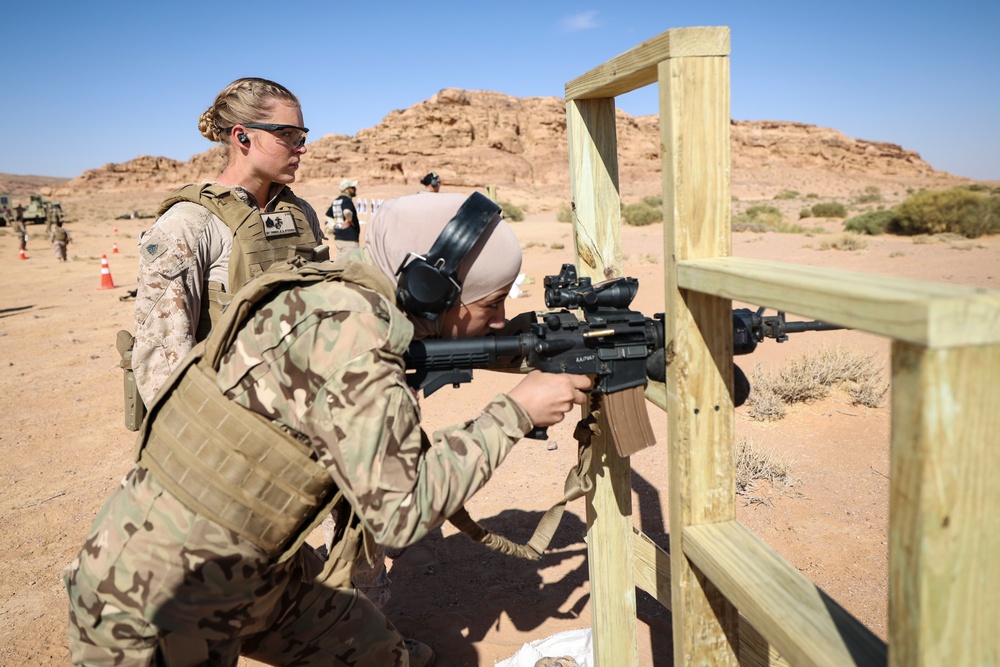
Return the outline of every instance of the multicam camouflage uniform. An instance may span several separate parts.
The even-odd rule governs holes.
[[[205,313],[211,299],[218,299],[220,293],[236,292],[243,284],[230,285],[230,260],[233,249],[233,233],[224,221],[203,206],[189,201],[181,201],[168,208],[140,240],[140,260],[137,279],[138,288],[135,307],[135,342],[131,361],[139,391],[147,406],[170,374],[195,344],[207,336],[211,324]],[[303,238],[303,243],[316,244],[324,238],[319,221],[313,208],[304,200],[298,198],[298,205],[306,216],[313,238]],[[258,207],[254,197],[242,188],[236,187],[231,191],[249,206]],[[285,186],[273,185],[271,195],[275,198]]]
[[[398,548],[414,543],[443,522],[483,486],[517,440],[532,428],[524,409],[505,395],[497,396],[477,417],[427,436],[420,430],[418,404],[405,382],[401,355],[412,337],[412,327],[395,305],[391,288],[352,280],[346,274],[343,281],[328,281],[283,289],[255,309],[220,362],[215,385],[232,403],[272,421],[310,449],[378,543]],[[63,572],[70,600],[70,651],[74,665],[235,665],[238,654],[279,665],[405,665],[409,662],[402,638],[388,620],[363,596],[333,583],[344,576],[315,581],[323,560],[306,544],[280,563],[242,537],[192,511],[143,466],[141,461],[103,507],[77,560]],[[171,404],[175,396],[165,390],[151,413],[154,428],[160,410]],[[226,431],[218,428],[213,437],[226,439]]]

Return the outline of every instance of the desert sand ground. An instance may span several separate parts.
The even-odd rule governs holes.
[[[74,558],[104,498],[130,467],[134,438],[122,425],[121,375],[114,340],[118,329],[131,329],[133,302],[123,298],[135,285],[138,235],[152,220],[114,220],[125,210],[152,211],[163,193],[62,196],[72,240],[67,264],[57,263],[41,226],[31,227],[27,261],[18,261],[17,245],[9,228],[0,230],[0,274],[5,293],[0,302],[0,453],[0,559],[0,665],[12,667],[66,664],[66,603],[59,571]],[[855,407],[843,393],[795,408],[782,421],[762,423],[749,420],[744,407],[737,410],[736,434],[789,461],[793,483],[781,486],[760,485],[738,500],[738,518],[882,638],[887,634],[888,409]],[[535,564],[485,551],[447,525],[392,562],[393,597],[386,612],[402,631],[433,646],[441,666],[491,665],[514,654],[523,643],[591,625],[583,501],[570,506],[548,554]],[[733,254],[738,255],[1000,289],[1000,237],[963,241],[936,238],[927,243],[889,236],[869,238],[866,248],[853,251],[821,250],[824,232],[806,234],[734,233]],[[561,496],[563,478],[575,459],[572,419],[550,430],[550,442],[522,441],[490,482],[467,506],[471,514],[493,531],[524,540],[541,512]],[[514,226],[524,249],[527,294],[508,304],[510,314],[544,308],[541,279],[573,259],[571,228],[550,214],[532,215]],[[655,541],[667,545],[667,458],[665,415],[649,406],[659,444],[633,456],[634,520]],[[752,355],[736,359],[745,370],[780,368],[791,359],[822,346],[847,346],[888,362],[888,341],[856,331],[832,331],[798,334],[782,345],[767,341]],[[640,278],[640,292],[633,306],[648,314],[663,310],[662,225],[623,228],[626,274]],[[502,374],[484,373],[459,390],[445,389],[422,402],[428,430],[467,417],[515,380]],[[638,647],[641,665],[670,665],[670,615],[640,593]],[[320,211],[327,205],[333,189],[298,188]],[[101,289],[101,255],[107,256],[115,289]],[[838,233],[841,221],[818,221],[818,229]]]

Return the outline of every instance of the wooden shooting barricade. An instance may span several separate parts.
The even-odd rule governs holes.
[[[671,29],[565,84],[576,262],[579,274],[597,281],[623,275],[614,97],[656,82],[659,91],[664,217],[665,296],[668,392],[651,387],[646,397],[667,411],[669,458],[669,554],[637,531],[631,521],[630,458],[618,455],[612,428],[594,439],[593,489],[586,499],[595,665],[602,667],[629,667],[637,665],[635,587],[643,589],[672,611],[675,665],[1000,665],[1000,452],[996,451],[1000,426],[1000,292],[731,257],[729,30],[723,26]],[[735,519],[734,413],[732,399],[732,299],[764,306],[892,338],[892,416],[889,550],[889,638],[888,646]]]

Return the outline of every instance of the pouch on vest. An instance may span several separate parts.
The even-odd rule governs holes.
[[[252,316],[256,305],[284,286],[337,279],[374,289],[387,298],[393,295],[391,282],[376,269],[352,264],[325,264],[305,265],[297,259],[274,267],[239,290],[206,340],[198,343],[169,377],[149,407],[150,413],[142,424],[137,442],[136,463],[152,472],[164,487],[187,507],[239,535],[279,562],[291,557],[336,504],[348,505],[326,467],[316,461],[312,451],[284,428],[260,414],[234,404],[216,387],[215,372],[245,322]],[[361,527],[353,520],[343,524],[353,529],[343,539],[356,541]],[[330,563],[324,576],[350,571],[346,565]],[[344,545],[345,553],[357,553],[357,544]]]
[[[124,419],[125,427],[131,431],[138,431],[146,414],[146,407],[138,390],[132,366],[132,356],[134,344],[134,337],[129,331],[121,330],[117,333],[116,347],[121,357],[120,366],[123,370],[124,412]]]

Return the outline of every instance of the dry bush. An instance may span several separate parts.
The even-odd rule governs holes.
[[[825,240],[821,243],[820,249],[824,250],[833,249],[847,251],[854,251],[866,248],[869,241],[859,234],[851,233],[843,233],[831,239]]]
[[[889,389],[889,385],[878,378],[867,378],[860,381],[851,381],[844,384],[843,389],[852,399],[852,404],[873,408],[878,407],[882,404],[885,396]]]
[[[747,416],[754,421],[777,421],[784,417],[787,412],[787,403],[776,393],[772,377],[768,374],[762,371],[758,364],[754,369],[751,378],[751,391],[747,403]]]
[[[789,475],[791,466],[785,459],[773,452],[765,452],[752,440],[744,438],[735,442],[736,484],[736,494],[745,495],[752,490],[756,480],[766,480],[773,485],[787,485],[790,481]]]
[[[839,347],[823,347],[814,355],[806,355],[819,381],[828,386],[838,386],[846,382],[869,378],[876,375],[881,375],[881,370],[877,365],[873,355],[866,355],[851,349]]]
[[[751,392],[748,401],[747,417],[755,421],[775,421],[782,418],[787,412],[787,405],[817,400],[827,396],[832,388],[839,388],[850,396],[852,404],[879,408],[890,387],[884,379],[882,369],[876,362],[873,355],[867,355],[842,347],[824,348],[815,353],[809,353],[793,359],[775,375],[765,373],[756,366],[751,381]]]
[[[806,402],[823,398],[829,393],[829,384],[824,381],[825,371],[814,357],[805,356],[792,360],[789,365],[779,371],[776,379],[773,383],[774,393],[787,403]]]
[[[745,232],[762,233],[771,231],[769,227],[763,223],[745,222],[734,221],[731,226],[731,230],[734,232]]]

